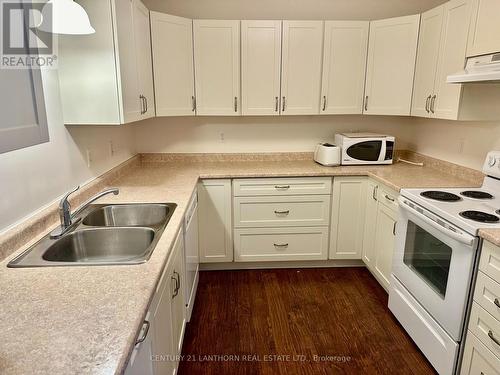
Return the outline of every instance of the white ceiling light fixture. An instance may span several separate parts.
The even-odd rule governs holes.
[[[91,25],[88,15],[82,6],[72,0],[49,0],[42,10],[42,22],[37,28],[42,31],[58,34],[82,35],[95,33],[95,29]]]

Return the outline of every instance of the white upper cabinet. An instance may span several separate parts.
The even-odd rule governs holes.
[[[320,101],[323,40],[323,21],[283,21],[283,27],[282,60],[281,108],[282,114],[289,115],[295,115],[318,114]]]
[[[418,116],[429,117],[430,111],[429,107],[431,99],[434,94],[434,87],[436,75],[444,11],[444,5],[442,5],[422,14],[421,18],[417,60],[415,71],[415,82],[413,90],[413,97],[411,115]]]
[[[137,64],[139,84],[138,84],[140,95],[142,95],[143,105],[141,119],[150,118],[155,116],[153,76],[152,56],[149,11],[141,1],[132,0],[133,8],[134,33],[135,45],[135,52],[137,59]]]
[[[365,93],[364,113],[380,115],[410,115],[412,93],[420,15],[407,16],[375,21],[370,22],[370,32]]]
[[[193,20],[194,36],[196,106],[198,115],[237,115],[241,114],[240,93],[240,21],[224,20]]]
[[[320,114],[361,114],[362,112],[368,42],[369,21],[327,21],[325,22],[321,102]]]
[[[270,21],[241,21],[241,53],[242,115],[279,115],[280,111],[280,78],[281,56],[281,21]]]
[[[445,4],[444,8],[443,27],[441,35],[439,60],[437,66],[437,70],[435,86],[433,98],[430,110],[432,116],[438,118],[455,120],[459,118],[459,113],[462,90],[462,85],[456,84],[450,84],[446,82],[448,75],[455,73],[463,69],[465,62],[471,11],[471,0],[451,0]]]
[[[156,116],[188,116],[195,115],[194,76],[192,31],[192,20],[156,12],[151,12],[151,28],[155,90]]]
[[[463,69],[466,56],[466,49],[470,18],[470,0],[452,0],[423,14],[422,16],[417,60],[412,108],[412,115],[418,116],[457,120],[460,116],[460,108],[462,93],[462,85],[456,84],[450,84],[446,82],[447,76]]]
[[[121,124],[136,121],[154,116],[154,103],[149,20],[149,13],[140,0],[79,0],[88,14],[97,33],[80,37],[59,35],[59,64],[58,68],[63,114],[65,124],[95,124],[100,125]]]
[[[500,38],[498,37],[500,34],[500,1],[496,0],[471,0],[473,3],[472,22],[469,35],[469,40],[467,50],[467,56],[473,56],[486,54],[500,52]]]

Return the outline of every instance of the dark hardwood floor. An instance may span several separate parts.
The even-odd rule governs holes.
[[[180,375],[205,374],[281,374],[285,375],[302,374],[434,374],[433,369],[387,308],[387,294],[365,268],[330,268],[326,269],[302,269],[201,272],[198,292],[192,319],[187,328],[179,371]]]

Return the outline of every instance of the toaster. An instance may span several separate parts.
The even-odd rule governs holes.
[[[325,166],[336,166],[340,165],[341,161],[341,156],[340,147],[333,145],[329,143],[319,143],[316,147],[314,154],[314,159],[316,162]]]

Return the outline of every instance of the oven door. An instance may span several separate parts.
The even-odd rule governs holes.
[[[455,341],[460,341],[467,301],[471,280],[477,245],[477,241],[475,237],[444,221],[430,212],[400,196],[400,207],[393,264],[393,274],[409,292]]]
[[[385,140],[378,139],[358,138],[349,141],[343,148],[343,162],[361,164],[371,164],[379,162],[384,162],[386,151],[386,144]]]

